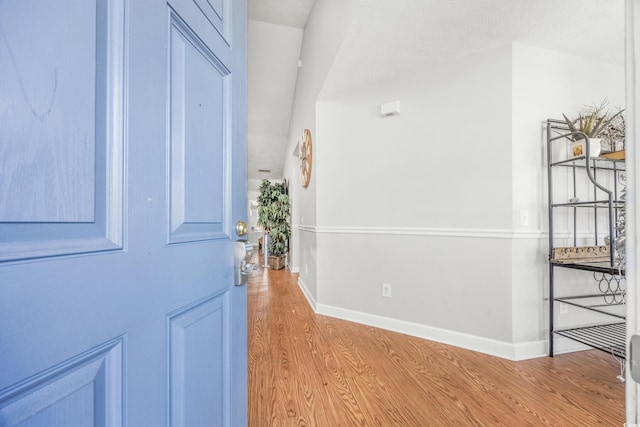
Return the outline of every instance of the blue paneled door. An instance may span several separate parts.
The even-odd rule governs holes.
[[[246,344],[246,286],[234,286],[234,243],[240,239],[234,225],[246,215],[246,2],[242,0],[0,0],[0,426],[242,426],[247,422]]]

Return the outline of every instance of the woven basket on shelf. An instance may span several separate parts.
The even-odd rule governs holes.
[[[596,262],[609,261],[610,257],[610,251],[609,246],[584,246],[582,247],[556,247],[553,251],[553,260],[559,263],[590,262]]]
[[[268,256],[268,264],[270,269],[276,270],[283,269],[285,266],[286,255],[281,255],[283,256]]]

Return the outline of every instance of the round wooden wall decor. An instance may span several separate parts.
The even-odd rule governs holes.
[[[310,179],[311,174],[312,160],[312,139],[311,134],[309,129],[305,129],[304,132],[302,141],[299,148],[299,154],[300,168],[302,181],[302,185],[304,188],[308,187]]]

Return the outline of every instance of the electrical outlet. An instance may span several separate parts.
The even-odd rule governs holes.
[[[564,303],[560,302],[562,303],[559,303],[559,310],[560,314],[568,314],[568,304]]]
[[[385,283],[383,283],[382,286],[382,296],[387,298],[391,298],[391,284]]]

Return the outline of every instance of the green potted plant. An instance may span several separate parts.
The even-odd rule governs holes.
[[[281,183],[272,183],[268,180],[264,179],[261,184],[259,189],[260,193],[257,200],[258,206],[258,225],[262,226],[269,238],[267,248],[269,256],[268,261],[269,267],[276,270],[284,268],[286,256],[288,252],[288,241],[291,235],[291,227],[289,222],[290,210],[290,202],[286,190],[285,185]]]
[[[578,118],[572,120],[563,114],[564,119],[568,127],[571,132],[580,132],[588,137],[590,142],[589,148],[591,157],[595,157],[599,156],[602,145],[602,138],[607,140],[609,151],[614,151],[616,140],[624,139],[624,109],[620,109],[616,112],[613,112],[608,109],[608,102],[606,99],[599,105],[586,106],[579,114]],[[573,156],[581,156],[586,154],[584,135],[573,134],[568,137],[571,141],[571,152]]]

